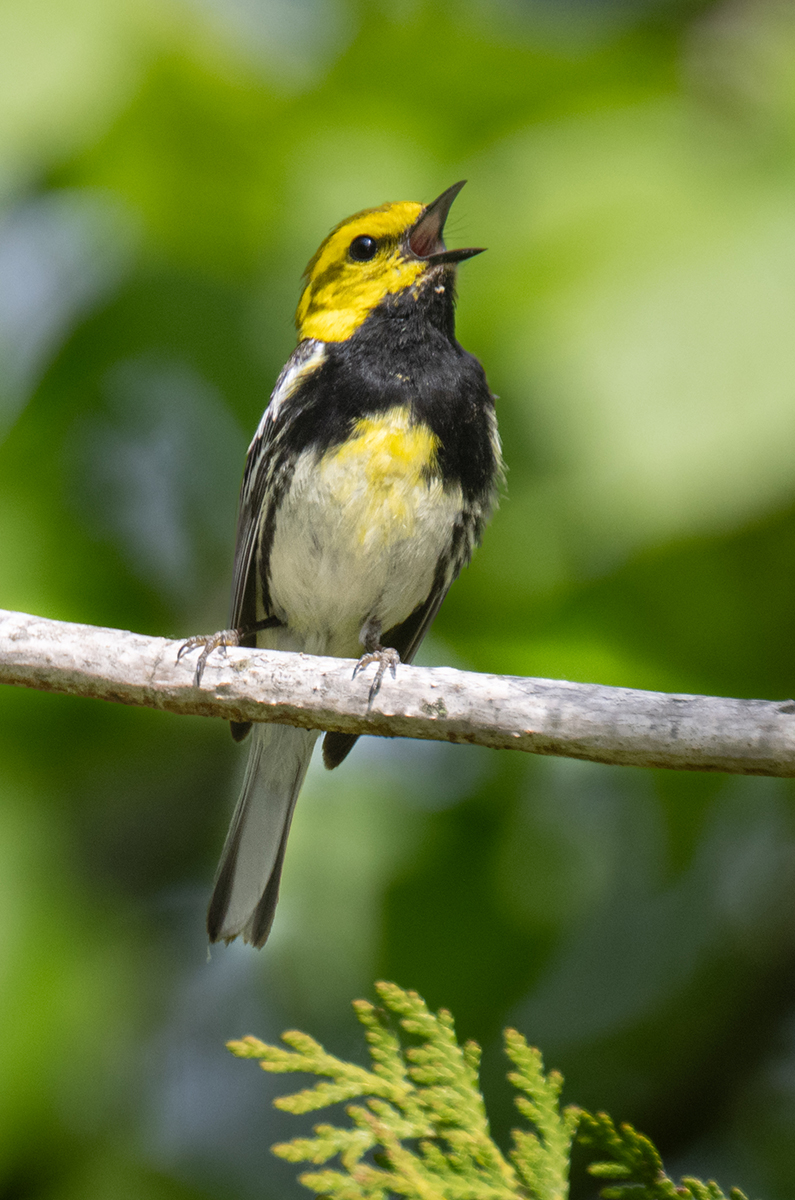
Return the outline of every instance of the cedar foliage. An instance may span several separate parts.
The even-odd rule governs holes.
[[[236,1056],[256,1059],[270,1073],[304,1073],[318,1077],[317,1083],[273,1102],[280,1109],[300,1115],[346,1101],[350,1125],[317,1124],[311,1137],[298,1137],[271,1148],[279,1158],[323,1169],[306,1171],[298,1179],[310,1190],[331,1200],[389,1200],[397,1195],[412,1200],[567,1200],[571,1147],[574,1136],[596,1157],[587,1170],[604,1183],[600,1193],[604,1200],[747,1200],[737,1188],[725,1195],[716,1183],[685,1177],[677,1185],[666,1173],[653,1142],[626,1123],[617,1128],[605,1112],[594,1115],[574,1106],[560,1107],[563,1078],[556,1070],[545,1073],[541,1055],[513,1028],[504,1031],[505,1051],[513,1067],[507,1076],[516,1091],[515,1104],[528,1125],[512,1131],[512,1147],[506,1156],[492,1139],[478,1078],[480,1047],[472,1041],[459,1045],[450,1012],[432,1013],[418,994],[389,983],[377,983],[379,1007],[361,999],[352,1006],[365,1031],[372,1070],[330,1056],[310,1035],[290,1030],[281,1036],[287,1048],[269,1045],[251,1036],[227,1044]]]

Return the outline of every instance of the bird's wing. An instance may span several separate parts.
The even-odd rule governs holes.
[[[234,630],[251,630],[262,616],[271,616],[263,579],[257,580],[256,549],[263,523],[283,492],[289,460],[283,461],[278,449],[281,431],[287,423],[292,401],[301,386],[323,363],[326,353],[324,343],[306,339],[297,348],[283,369],[247,453],[239,501],[231,605],[230,628]],[[251,730],[251,722],[234,722],[230,723],[233,739],[241,742]],[[257,646],[257,634],[252,632],[240,636],[240,645]],[[259,611],[258,592],[265,612]]]
[[[262,521],[266,519],[269,505],[276,497],[279,466],[278,444],[280,431],[285,418],[285,408],[301,386],[322,364],[326,355],[325,344],[311,339],[301,342],[283,369],[248,451],[240,493],[234,562],[230,628],[240,629],[254,625],[258,619],[257,608],[255,559],[257,542]],[[255,644],[255,639],[247,638],[243,644]]]

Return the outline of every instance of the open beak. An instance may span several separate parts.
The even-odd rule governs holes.
[[[426,206],[409,232],[408,245],[411,252],[414,256],[432,264],[456,263],[472,257],[482,252],[484,248],[465,248],[447,251],[443,239],[444,225],[453,202],[466,181],[462,180],[451,186],[430,204]]]

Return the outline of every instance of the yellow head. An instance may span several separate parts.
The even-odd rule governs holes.
[[[306,283],[295,315],[299,339],[312,338],[329,342],[343,341],[350,337],[372,311],[387,295],[401,292],[418,284],[431,268],[443,263],[454,263],[479,253],[479,249],[446,250],[442,238],[444,224],[453,200],[464,185],[463,181],[456,184],[427,206],[412,202],[394,202],[360,212],[337,225],[322,244],[306,269]]]

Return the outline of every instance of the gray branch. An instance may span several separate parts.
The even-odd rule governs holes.
[[[212,653],[200,688],[195,687],[192,656],[175,661],[180,642],[100,627],[65,623],[0,609],[0,683],[150,707],[172,712],[246,721],[276,721],[323,730],[440,740],[577,758],[612,764],[795,777],[795,703],[670,694],[532,678],[479,674],[451,669],[398,665],[395,678],[388,674],[371,707],[367,706],[372,666],[353,680],[353,661],[260,650],[236,649]]]

